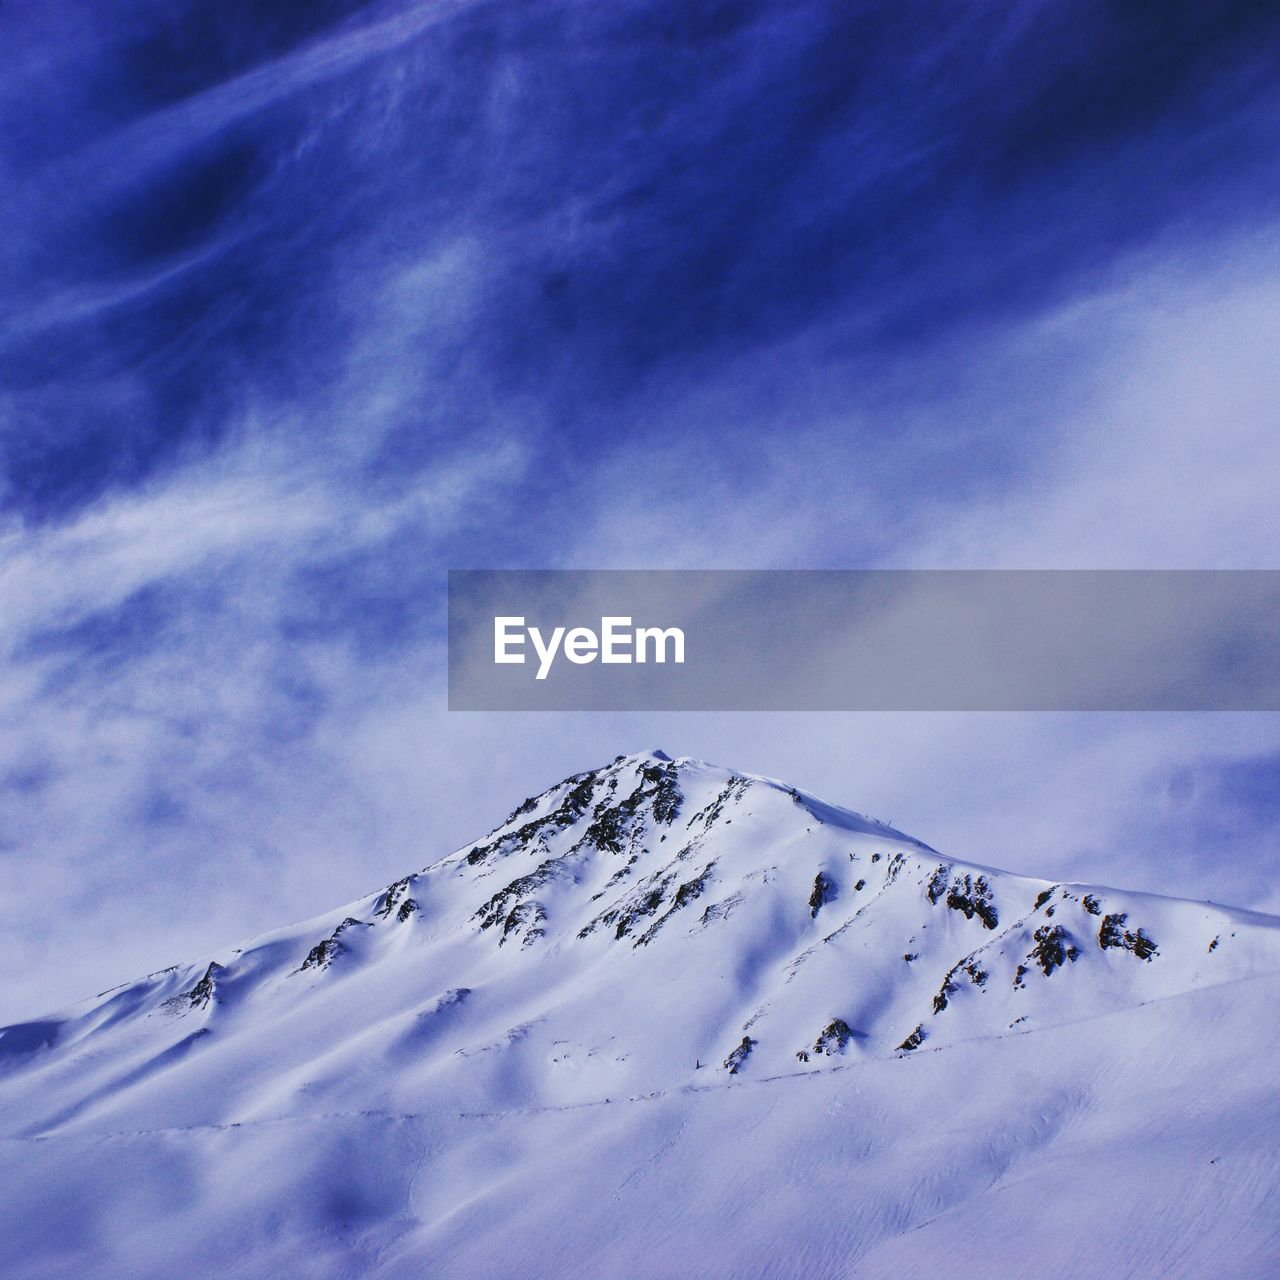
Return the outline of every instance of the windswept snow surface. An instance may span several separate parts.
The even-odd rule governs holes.
[[[0,1030],[0,1273],[7,1277],[582,1277],[1097,1277],[1241,1277],[1280,1272],[1280,1073],[1275,1052],[1280,920],[1210,904],[1021,877],[946,857],[890,827],[769,780],[651,751],[566,780],[522,804],[488,836],[334,913],[175,967],[35,1022]]]

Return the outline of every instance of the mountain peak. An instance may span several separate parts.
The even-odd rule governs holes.
[[[754,1275],[770,1241],[740,1235],[768,1210],[770,1239],[818,1240],[843,1275],[877,1240],[888,1252],[873,1274],[938,1274],[894,1265],[894,1249],[955,1218],[937,1258],[971,1239],[970,1203],[996,1189],[1001,1225],[1084,1195],[1108,1159],[1111,1186],[1141,1178],[1140,1218],[1122,1220],[1114,1253],[1128,1257],[1156,1187],[1170,1205],[1147,1251],[1160,1259],[1190,1197],[1222,1186],[1194,1229],[1227,1213],[1237,1233],[1264,1217],[1256,1173],[1268,1130],[1257,1118],[1274,1097],[1267,1012],[1275,994],[1261,976],[1280,970],[1280,920],[1203,904],[1019,876],[947,857],[887,826],[773,780],[647,751],[568,777],[521,803],[489,834],[331,913],[153,975],[36,1022],[0,1029],[0,1130],[32,1171],[9,1188],[26,1207],[8,1219],[15,1257],[54,1167],[61,1187],[96,1186],[96,1217],[73,1227],[98,1260],[102,1238],[130,1220],[140,1184],[166,1225],[161,1269],[84,1274],[193,1275],[235,1240],[237,1275],[274,1277],[304,1255],[325,1259],[314,1274],[494,1276],[515,1255],[541,1278],[616,1273],[618,1231],[631,1231],[633,1259],[656,1234],[668,1240],[673,1204],[695,1228],[653,1275]],[[1208,1096],[1240,1115],[1233,1147],[1193,1129]],[[1150,1106],[1163,1092],[1175,1098],[1176,1125],[1153,1154]],[[1075,1217],[1057,1260],[1079,1246]],[[985,1258],[965,1262],[967,1274],[994,1274]],[[1021,1253],[1044,1251],[1038,1226]]]
[[[349,1094],[351,1077],[369,1074],[370,1106],[403,1107],[428,1086],[512,1105],[560,1105],[682,1086],[712,1071],[744,1080],[919,1052],[974,1039],[1020,1034],[1280,967],[1280,921],[1202,904],[1033,879],[946,857],[888,826],[777,781],[648,750],[569,777],[520,803],[491,833],[332,913],[157,974],[42,1022],[0,1031],[0,1054],[28,1075],[34,1093],[17,1090],[36,1133],[104,1114],[144,1113],[173,1124],[307,1113]],[[90,1089],[52,1108],[37,1082],[89,1048],[100,1064],[153,1056],[171,1068],[119,1091]],[[271,1063],[269,1069],[242,1071],[248,1060]]]

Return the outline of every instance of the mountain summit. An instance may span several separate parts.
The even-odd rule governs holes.
[[[12,1155],[75,1184],[87,1220],[111,1217],[120,1260],[79,1274],[159,1276],[217,1237],[239,1241],[235,1275],[281,1274],[284,1242],[305,1240],[315,1275],[489,1275],[503,1247],[527,1275],[847,1275],[858,1258],[930,1259],[932,1242],[955,1248],[943,1218],[954,1205],[985,1198],[1030,1156],[1061,1158],[1061,1130],[1090,1116],[1100,1072],[1143,1089],[1164,1070],[1205,1107],[1206,1069],[1231,1107],[1241,1100],[1222,1064],[1248,1054],[1280,964],[1280,919],[1101,886],[1045,882],[950,858],[891,827],[778,782],[652,751],[573,776],[522,802],[488,835],[335,912],[144,978],[55,1016],[0,1030],[0,1115]],[[134,1160],[143,1184],[169,1187],[158,1216],[185,1241],[159,1271],[119,1220],[121,1188],[84,1179],[110,1157]],[[684,1258],[622,1264],[587,1188],[600,1186],[637,1231],[665,1220]],[[1103,1135],[1137,1122],[1111,1099],[1092,1141],[1095,1181],[1115,1161],[1144,1159]],[[754,1255],[745,1254],[732,1214],[761,1196],[780,1197]],[[23,1217],[7,1238],[31,1240],[28,1261],[56,1247]],[[872,1171],[881,1179],[864,1215],[847,1201]],[[550,1172],[587,1196],[559,1202],[543,1181]],[[705,1129],[700,1147],[678,1142],[693,1124]],[[1148,1115],[1145,1132],[1159,1153],[1163,1132]],[[696,1224],[693,1204],[725,1220]],[[1168,1136],[1185,1147],[1188,1128],[1174,1122]],[[177,1169],[190,1192],[184,1200],[170,1182]],[[74,1251],[80,1227],[55,1244]],[[905,1247],[907,1228],[929,1226]]]

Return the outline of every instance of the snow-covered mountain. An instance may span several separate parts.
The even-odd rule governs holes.
[[[1280,1267],[1275,1039],[1280,920],[1210,904],[1030,879],[946,857],[891,827],[771,781],[652,751],[573,777],[522,803],[489,836],[330,914],[166,970],[41,1020],[0,1030],[1,1274],[18,1277],[329,1276],[549,1277],[1078,1276],[1253,1276]]]

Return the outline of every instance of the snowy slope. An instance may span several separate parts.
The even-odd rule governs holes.
[[[0,1209],[0,1272],[6,1275],[491,1276],[624,1276],[1026,1275],[1033,1255],[1054,1275],[1206,1275],[1257,1274],[1279,1264],[1274,1047],[1280,920],[1241,911],[1094,886],[1036,881],[945,857],[889,827],[771,781],[651,752],[567,780],[522,804],[487,837],[334,913],[160,973],[34,1023],[0,1030],[0,1149],[8,1192]]]

